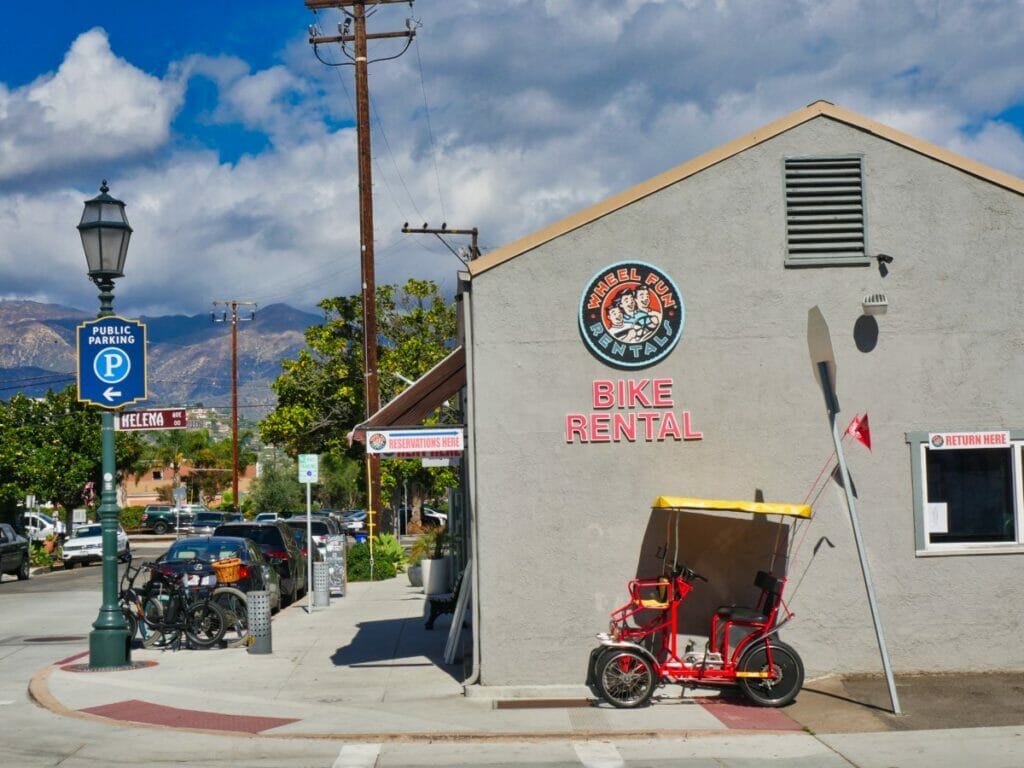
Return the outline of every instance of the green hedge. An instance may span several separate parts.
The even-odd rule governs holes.
[[[370,580],[370,549],[368,543],[357,543],[348,550],[346,558],[347,580],[353,582]],[[393,562],[375,556],[373,579],[379,581],[396,577],[396,568]]]
[[[127,531],[138,529],[141,525],[141,518],[144,511],[144,506],[130,506],[122,508],[120,515],[120,522],[123,528]]]

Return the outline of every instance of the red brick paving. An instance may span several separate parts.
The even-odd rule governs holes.
[[[138,700],[128,700],[107,705],[86,708],[79,711],[116,720],[184,728],[190,728],[255,734],[269,729],[296,722],[298,719],[224,714],[165,706]]]
[[[727,700],[719,698],[699,698],[699,703],[713,716],[729,729],[756,730],[801,730],[802,726],[777,709],[762,707],[739,700]]]

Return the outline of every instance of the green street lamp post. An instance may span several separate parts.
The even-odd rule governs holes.
[[[113,409],[104,409],[102,413],[102,472],[101,503],[98,509],[102,534],[102,604],[89,639],[89,668],[112,668],[128,666],[130,662],[130,638],[118,602],[117,533],[120,509],[117,503],[114,416]],[[123,269],[132,230],[125,215],[125,203],[108,195],[107,181],[103,180],[99,195],[85,202],[85,208],[78,228],[87,260],[89,277],[99,289],[100,310],[97,318],[113,316],[114,280],[123,276]]]

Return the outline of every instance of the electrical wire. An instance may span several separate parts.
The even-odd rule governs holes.
[[[430,116],[430,111],[427,99],[420,49],[421,45],[417,44],[416,49],[416,57],[418,68],[426,122],[431,148],[431,152],[438,194],[438,198],[442,214],[442,220],[447,220],[447,216],[442,192],[437,160],[437,149],[432,127]],[[421,26],[416,19],[417,28]]]

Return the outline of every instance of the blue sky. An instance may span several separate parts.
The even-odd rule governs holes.
[[[378,283],[429,277],[451,290],[461,262],[435,238],[400,234],[403,221],[479,229],[484,251],[509,242],[821,98],[1015,175],[1024,177],[1024,8],[1018,0],[871,0],[420,0],[379,7],[370,21],[370,31],[401,30],[411,16],[419,34],[400,59],[372,64],[375,232]],[[306,44],[309,23],[332,35],[341,16],[337,11],[307,12],[302,0],[149,2],[56,0],[40,11],[24,3],[8,4],[0,41],[0,298],[55,302],[91,311],[96,302],[75,229],[84,199],[94,196],[103,177],[126,203],[135,234],[115,306],[123,315],[206,312],[214,299],[235,298],[313,308],[322,297],[359,292],[358,209],[351,67],[325,67]],[[392,40],[371,49],[371,57],[397,53]]]

